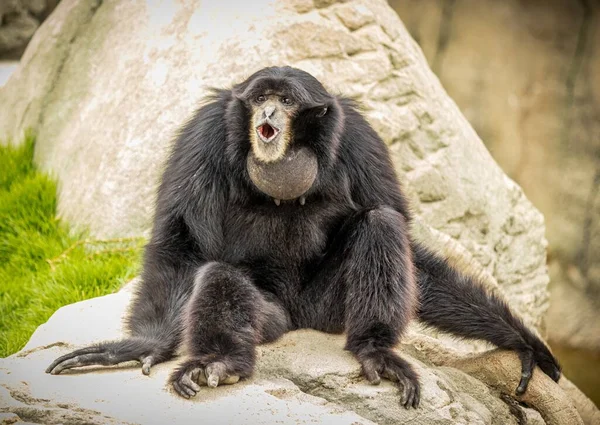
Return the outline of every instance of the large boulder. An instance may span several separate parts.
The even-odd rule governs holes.
[[[414,209],[424,222],[456,238],[499,283],[515,308],[531,324],[539,328],[541,317],[548,306],[543,217],[524,196],[520,188],[505,176],[430,70],[421,51],[384,0],[346,2],[295,0],[249,2],[231,7],[221,2],[164,3],[108,0],[101,2],[63,1],[30,43],[19,68],[0,92],[0,135],[17,142],[27,127],[37,131],[36,161],[59,178],[59,213],[71,223],[89,229],[96,237],[115,237],[145,234],[149,228],[156,185],[167,150],[177,128],[191,115],[210,86],[228,87],[266,65],[287,64],[305,69],[324,82],[331,91],[358,98],[373,126],[390,146],[399,175],[412,199]]]
[[[59,211],[64,218],[100,237],[143,235],[149,230],[155,186],[175,131],[197,106],[209,86],[230,86],[263,66],[287,64],[305,69],[324,82],[330,90],[358,98],[367,117],[387,143],[418,218],[414,232],[421,239],[443,251],[465,269],[481,276],[490,289],[502,294],[530,325],[537,327],[547,306],[544,227],[542,215],[530,204],[519,187],[502,172],[426,64],[425,57],[384,0],[357,0],[339,3],[325,0],[294,0],[239,2],[154,2],[109,0],[95,1],[63,0],[29,45],[20,66],[0,92],[0,134],[17,143],[26,127],[37,131],[36,162],[59,178]],[[415,412],[400,409],[393,386],[368,387],[358,377],[358,366],[342,348],[342,338],[311,332],[295,332],[273,345],[262,347],[257,376],[244,384],[203,393],[198,404],[177,399],[164,389],[170,363],[157,367],[151,378],[141,376],[137,368],[54,377],[43,375],[43,366],[56,355],[78,345],[121,336],[119,321],[129,300],[128,291],[60,309],[46,325],[38,330],[24,351],[0,362],[0,381],[8,391],[3,397],[4,410],[31,421],[57,422],[171,422],[221,418],[225,421],[253,423],[258,416],[271,423],[288,414],[290,421],[324,420],[432,423],[516,423],[518,415],[529,417],[531,423],[582,423],[577,411],[586,412],[573,389],[569,395],[539,372],[526,401],[540,412],[521,408],[508,396],[501,402],[501,392],[516,387],[521,366],[514,355],[493,352],[463,360],[485,344],[460,343],[440,333],[413,325],[400,349],[420,370],[424,386],[423,408]]]
[[[278,342],[259,347],[256,373],[252,378],[231,386],[202,390],[193,400],[185,400],[176,395],[167,384],[168,376],[176,363],[172,361],[153,367],[151,377],[144,376],[136,363],[103,369],[92,367],[84,372],[68,372],[58,376],[43,374],[44,368],[58,355],[73,348],[102,340],[122,337],[121,324],[131,297],[133,283],[118,293],[78,303],[59,309],[48,322],[39,328],[22,351],[0,362],[0,420],[7,424],[22,421],[49,424],[164,424],[168,423],[187,424],[203,423],[216,424],[294,424],[315,423],[348,424],[386,424],[409,423],[417,425],[485,424],[514,425],[526,422],[531,425],[579,425],[583,423],[578,410],[590,414],[586,423],[593,424],[600,419],[599,412],[575,390],[575,396],[568,395],[543,373],[536,373],[523,401],[534,408],[523,407],[500,393],[512,391],[519,379],[517,358],[512,354],[494,352],[473,358],[449,351],[437,342],[411,330],[407,336],[407,343],[401,346],[402,354],[417,367],[423,386],[421,407],[416,410],[407,410],[400,406],[398,389],[388,381],[374,387],[361,379],[358,363],[343,348],[344,338],[307,330],[289,333]]]
[[[518,183],[546,219],[552,301],[547,320],[549,336],[554,343],[600,352],[600,253],[600,104],[600,6],[597,2],[562,0],[550,0],[542,3],[513,0],[500,1],[492,0],[390,0],[411,33],[417,39],[434,71],[504,170]]]

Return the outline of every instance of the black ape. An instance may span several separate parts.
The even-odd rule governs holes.
[[[420,396],[418,377],[411,365],[392,351],[407,324],[415,314],[426,323],[467,338],[480,338],[518,353],[522,362],[522,378],[516,393],[523,394],[536,364],[555,381],[560,377],[560,367],[546,346],[515,317],[501,300],[487,293],[479,283],[453,269],[446,261],[410,239],[408,203],[401,192],[385,144],[356,109],[352,101],[330,95],[314,77],[298,69],[273,67],[261,70],[231,90],[216,91],[210,103],[200,109],[181,130],[160,185],[152,237],[146,249],[142,280],[129,315],[129,338],[81,349],[57,359],[46,371],[57,375],[66,369],[94,364],[107,365],[138,359],[145,375],[153,365],[170,359],[181,344],[188,355],[171,377],[175,390],[185,398],[195,395],[201,382],[213,386],[250,376],[255,362],[255,345],[277,339],[290,329],[309,328],[335,333],[347,332],[346,348],[356,356],[368,381],[378,384],[381,376],[401,384],[403,406],[417,407]],[[260,186],[248,171],[250,160],[264,167],[292,160],[290,152],[300,149],[315,157],[316,172],[309,175],[309,189],[292,199],[279,199],[267,189],[278,185],[277,178]],[[278,187],[272,193],[294,193]]]

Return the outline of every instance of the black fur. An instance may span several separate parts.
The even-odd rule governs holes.
[[[152,238],[146,249],[141,285],[131,309],[128,325],[131,337],[125,341],[104,343],[60,357],[47,370],[52,373],[87,364],[113,364],[132,359],[141,360],[146,375],[152,365],[172,358],[181,344],[189,356],[171,376],[176,392],[187,398],[197,393],[199,375],[214,386],[232,376],[247,377],[253,372],[256,344],[274,340],[291,329],[312,328],[328,332],[347,332],[346,348],[356,356],[367,379],[376,384],[382,376],[401,384],[403,405],[417,407],[420,396],[418,377],[411,365],[392,351],[409,321],[417,314],[422,321],[463,337],[485,339],[500,347],[517,351],[523,363],[522,380],[516,393],[524,392],[535,364],[557,381],[561,370],[546,346],[498,298],[487,293],[479,283],[453,269],[445,260],[409,239],[410,214],[385,146],[350,100],[330,95],[314,77],[298,69],[286,68],[265,68],[231,90],[216,91],[210,103],[200,109],[180,132],[159,188]],[[253,186],[245,166],[249,148],[249,98],[266,88],[281,90],[296,100],[299,109],[293,121],[293,144],[309,146],[318,156],[319,170],[315,183],[306,194],[306,205],[286,200],[279,206]]]

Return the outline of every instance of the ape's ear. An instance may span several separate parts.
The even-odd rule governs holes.
[[[239,87],[234,87],[232,90],[232,94],[234,98],[243,102],[246,102],[248,99],[249,91],[247,85],[246,87],[242,87],[238,86]]]
[[[309,105],[305,105],[301,112],[304,114],[318,118],[323,118],[328,112],[330,106],[326,103],[314,103]]]
[[[232,92],[233,97],[239,100],[244,102],[248,102],[251,98],[256,89],[265,83],[265,78],[259,78],[254,80],[244,82],[233,87]]]

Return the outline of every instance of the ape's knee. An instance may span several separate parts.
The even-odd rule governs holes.
[[[238,314],[251,320],[254,314],[255,309],[262,299],[261,295],[248,276],[241,270],[228,264],[217,262],[210,262],[199,268],[196,274],[193,291],[187,305],[187,313],[196,312],[203,316],[210,316],[217,320],[221,320],[228,315]]]
[[[250,356],[256,343],[274,340],[289,328],[289,318],[284,309],[275,300],[267,301],[264,294],[255,286],[251,279],[243,270],[229,264],[218,262],[210,262],[199,268],[196,274],[193,292],[188,302],[184,316],[185,345],[194,352],[201,353],[206,349],[209,354],[214,351],[228,354],[229,358]]]
[[[194,281],[195,286],[200,285],[206,285],[206,284],[214,281],[231,280],[237,280],[241,281],[246,279],[246,276],[238,269],[226,263],[215,261],[206,263],[197,269]]]
[[[209,262],[198,268],[194,281],[194,293],[202,292],[203,296],[207,296],[211,293],[215,291],[219,292],[221,297],[226,292],[235,293],[241,291],[246,292],[255,290],[248,276],[242,271],[231,265],[224,263],[223,262]]]
[[[401,229],[407,226],[407,222],[403,215],[390,207],[384,206],[368,209],[362,212],[362,216],[367,225],[377,228],[388,228]]]
[[[404,216],[388,206],[382,206],[362,211],[355,216],[354,231],[350,236],[354,238],[357,243],[367,244],[364,246],[376,245],[385,250],[389,249],[400,254],[396,251],[406,252],[410,251],[408,232],[408,222]]]

